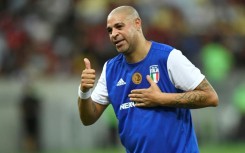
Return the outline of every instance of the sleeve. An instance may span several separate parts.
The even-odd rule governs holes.
[[[168,74],[171,81],[174,85],[177,88],[186,91],[194,90],[201,82],[205,77],[198,68],[193,65],[182,53],[181,51],[174,49],[174,50],[170,52],[167,63]]]
[[[106,64],[108,63],[105,63],[103,67],[101,75],[94,90],[93,91],[91,97],[92,100],[100,104],[104,105],[108,105],[109,103],[108,97],[108,93],[106,83]]]

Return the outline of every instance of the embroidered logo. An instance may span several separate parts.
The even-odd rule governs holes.
[[[160,75],[158,65],[151,65],[150,68],[150,76],[155,83],[159,83],[158,82],[160,78]]]
[[[116,87],[117,86],[121,86],[126,84],[126,82],[121,78],[117,83]]]
[[[132,79],[133,83],[138,84],[140,84],[142,81],[142,75],[139,73],[137,72],[133,74]]]

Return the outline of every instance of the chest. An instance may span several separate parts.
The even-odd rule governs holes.
[[[123,103],[130,103],[130,101],[128,97],[128,94],[132,91],[130,90],[137,89],[148,88],[151,86],[150,85],[146,78],[147,75],[150,75],[153,81],[159,86],[162,91],[167,91],[170,81],[168,75],[166,63],[162,60],[148,60],[143,62],[136,65],[130,65],[126,63],[122,62],[115,64],[107,69],[106,74],[107,85],[108,95],[111,102],[114,106],[119,107]]]

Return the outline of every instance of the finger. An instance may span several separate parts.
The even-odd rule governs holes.
[[[135,102],[135,106],[138,107],[145,107],[145,104],[141,102]]]
[[[95,80],[93,79],[82,79],[82,81],[81,82],[85,84],[94,84],[95,82]]]
[[[144,96],[141,94],[129,94],[129,96],[128,96],[131,101],[139,102],[143,102],[144,100]]]
[[[131,94],[141,94],[147,89],[133,89],[135,90],[131,90]]]
[[[91,69],[91,64],[88,58],[84,58],[84,61],[86,69]]]
[[[129,93],[129,97],[134,98],[143,98],[143,94],[137,93],[131,93],[130,95]]]
[[[143,100],[139,98],[130,98],[130,101],[137,102],[142,102]]]
[[[96,74],[94,69],[86,69],[86,68],[82,71],[82,75],[85,75],[83,76],[87,75],[91,75],[95,76],[95,74]]]
[[[84,92],[86,92],[90,89],[93,88],[94,84],[81,84],[80,90]]]
[[[94,79],[95,81],[95,77],[94,73],[85,73],[85,72],[81,74],[81,78],[84,79]]]
[[[147,80],[150,84],[151,85],[155,85],[156,84],[148,74],[147,76]]]
[[[91,88],[95,85],[93,84],[82,84],[81,89],[82,87],[82,92],[84,88],[85,91],[86,90]]]

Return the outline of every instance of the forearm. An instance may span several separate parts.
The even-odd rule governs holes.
[[[218,97],[215,91],[206,79],[205,79],[192,91],[187,91],[183,93],[165,93],[161,91],[157,85],[153,82],[149,76],[147,76],[147,78],[151,85],[149,88],[145,89],[138,89],[132,90],[130,94],[129,95],[130,100],[134,102],[135,102],[135,106],[140,107],[149,107],[162,106],[173,107],[194,108],[201,108],[211,106],[217,106],[218,104]]]
[[[81,99],[79,96],[78,101],[78,105],[80,117],[81,120],[84,125],[90,125],[96,122],[97,120],[100,116],[101,115],[97,109],[96,105],[92,100],[91,98],[85,99]]]
[[[190,91],[182,93],[161,93],[165,95],[159,97],[163,97],[164,98],[159,98],[160,100],[160,102],[158,102],[164,106],[173,107],[192,108],[190,109],[199,108],[200,108],[212,106],[216,106],[215,98],[206,93],[202,91],[197,91],[193,90],[195,91]]]
[[[218,104],[218,97],[214,89],[213,88],[205,78],[196,89],[192,91],[187,91],[183,93],[162,93],[160,97],[161,97],[160,103],[162,103],[165,105],[172,107],[176,107],[195,108],[200,108],[212,106],[217,106]]]

